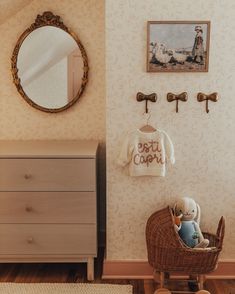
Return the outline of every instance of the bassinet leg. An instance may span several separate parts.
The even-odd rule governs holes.
[[[160,272],[160,287],[163,288],[164,288],[165,280],[165,273],[164,272]]]
[[[154,281],[158,283],[159,285],[160,283],[160,272],[155,270],[154,269],[153,275]]]
[[[199,283],[198,284],[199,290],[203,290],[204,286],[204,283],[205,279],[204,275],[199,275],[198,279],[199,277]]]

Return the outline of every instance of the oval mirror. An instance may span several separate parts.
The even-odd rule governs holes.
[[[58,112],[66,109],[74,104],[81,96],[84,90],[88,80],[88,59],[84,48],[80,41],[75,34],[64,25],[59,16],[55,16],[52,12],[45,12],[41,15],[38,15],[34,23],[21,35],[14,49],[12,57],[12,68],[13,80],[21,96],[32,106],[40,110],[47,112]]]

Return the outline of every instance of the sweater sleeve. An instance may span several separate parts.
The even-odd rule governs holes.
[[[174,147],[172,142],[170,138],[166,132],[163,132],[164,136],[164,144],[166,152],[166,155],[167,159],[172,163],[170,164],[175,164],[175,160]]]
[[[126,135],[121,145],[121,147],[119,155],[117,159],[117,164],[121,166],[124,166],[128,164],[131,160],[131,152],[130,139],[129,135]]]

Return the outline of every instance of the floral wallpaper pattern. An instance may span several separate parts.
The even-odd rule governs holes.
[[[235,111],[235,91],[234,74],[235,60],[233,54],[235,47],[235,23],[234,18],[235,4],[233,0],[224,1],[222,10],[220,0],[198,0],[196,6],[193,1],[177,0],[151,0],[145,1],[137,0],[106,0],[106,47],[107,125],[107,260],[146,260],[145,227],[148,217],[155,211],[167,205],[173,205],[177,197],[184,196],[191,196],[200,204],[202,212],[201,228],[206,231],[215,232],[220,216],[224,215],[226,219],[226,232],[225,243],[222,258],[228,259],[235,258],[235,200],[234,196],[235,148],[234,123]],[[147,20],[211,20],[210,60],[208,73],[146,73]],[[136,102],[136,95],[138,91],[149,93],[155,92],[159,95],[157,103],[148,103],[151,113],[150,124],[166,131],[172,139],[175,149],[176,164],[169,168],[165,178],[149,177],[128,177],[128,168],[121,168],[115,162],[124,136],[127,132],[135,129],[145,124],[144,113],[144,103]],[[205,104],[197,102],[196,96],[199,91],[207,93],[217,91],[221,98],[217,103],[209,102],[210,113],[205,113]],[[187,90],[190,100],[179,105],[179,113],[175,113],[175,104],[166,102],[166,96],[168,92],[179,93]]]
[[[100,202],[100,208],[102,217],[101,224],[103,231],[105,227],[105,200],[104,196],[105,186],[105,57],[104,46],[105,42],[104,29],[104,0],[86,0],[35,0],[24,6],[15,14],[0,25],[1,42],[0,61],[0,139],[17,139],[21,140],[34,139],[98,139],[101,143],[100,162],[99,166],[100,170],[99,174],[102,175],[100,188],[102,192]],[[12,81],[11,68],[11,58],[14,47],[21,33],[34,22],[37,14],[41,14],[45,11],[51,11],[55,14],[60,15],[65,25],[75,32],[80,39],[86,50],[89,62],[89,80],[84,93],[77,103],[67,110],[59,113],[52,114],[42,112],[33,108],[27,104],[17,91],[15,86]],[[8,1],[8,5],[14,5],[13,1]],[[10,12],[12,8],[8,6]]]
[[[235,258],[234,175],[235,158],[234,154],[235,146],[234,126],[235,102],[234,66],[235,32],[234,14],[235,4],[232,0],[225,1],[221,10],[221,0],[198,0],[195,8],[195,2],[182,0],[150,0],[146,1],[136,0],[106,0],[106,11],[104,16],[104,0],[88,0],[34,0],[0,26],[1,37],[0,68],[0,139],[98,139],[102,141],[102,149],[100,174],[104,177],[105,171],[105,121],[106,119],[107,165],[107,259],[111,260],[126,259],[146,259],[145,234],[145,224],[151,213],[168,204],[172,205],[177,197],[188,195],[193,197],[202,207],[202,229],[215,232],[220,215],[226,216],[226,236],[222,258]],[[88,87],[79,102],[65,112],[54,114],[43,113],[29,106],[19,95],[13,83],[10,68],[10,59],[15,43],[22,31],[34,21],[36,15],[46,10],[50,10],[61,16],[67,26],[76,32],[86,49],[89,59],[90,70]],[[210,60],[208,73],[168,73],[160,74],[146,73],[146,29],[148,20],[211,20]],[[145,121],[143,114],[144,104],[136,102],[135,96],[138,91],[146,93],[157,92],[159,101],[150,104],[151,114],[150,123],[164,130],[171,136],[175,148],[176,164],[168,169],[166,178],[129,178],[127,169],[117,166],[116,159],[122,139],[127,132],[143,125]],[[179,114],[175,114],[175,104],[166,102],[166,95],[168,91],[177,92],[187,91],[189,95],[188,102],[180,104]],[[196,102],[196,94],[201,91],[208,93],[216,91],[221,95],[218,103],[209,103],[210,112],[206,115],[204,103]],[[104,199],[100,209],[105,210]],[[105,90],[107,97],[105,114]],[[104,181],[101,190],[105,190]]]
[[[104,141],[105,137],[105,100],[104,35],[104,1],[86,0],[54,0],[56,1],[44,0],[40,1],[34,0],[0,26],[1,38],[0,65],[0,127],[0,139],[92,139],[99,139]],[[56,14],[60,15],[64,23],[75,32],[80,39],[86,50],[88,57],[90,70],[88,84],[84,93],[79,101],[72,107],[66,111],[55,114],[48,114],[35,109],[28,105],[21,97],[12,81],[11,68],[11,58],[14,47],[20,35],[35,19],[37,15],[42,13],[48,10]]]

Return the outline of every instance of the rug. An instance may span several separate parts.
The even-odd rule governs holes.
[[[132,294],[132,285],[124,285],[102,284],[96,284],[74,283],[0,283],[0,293],[3,294]]]

